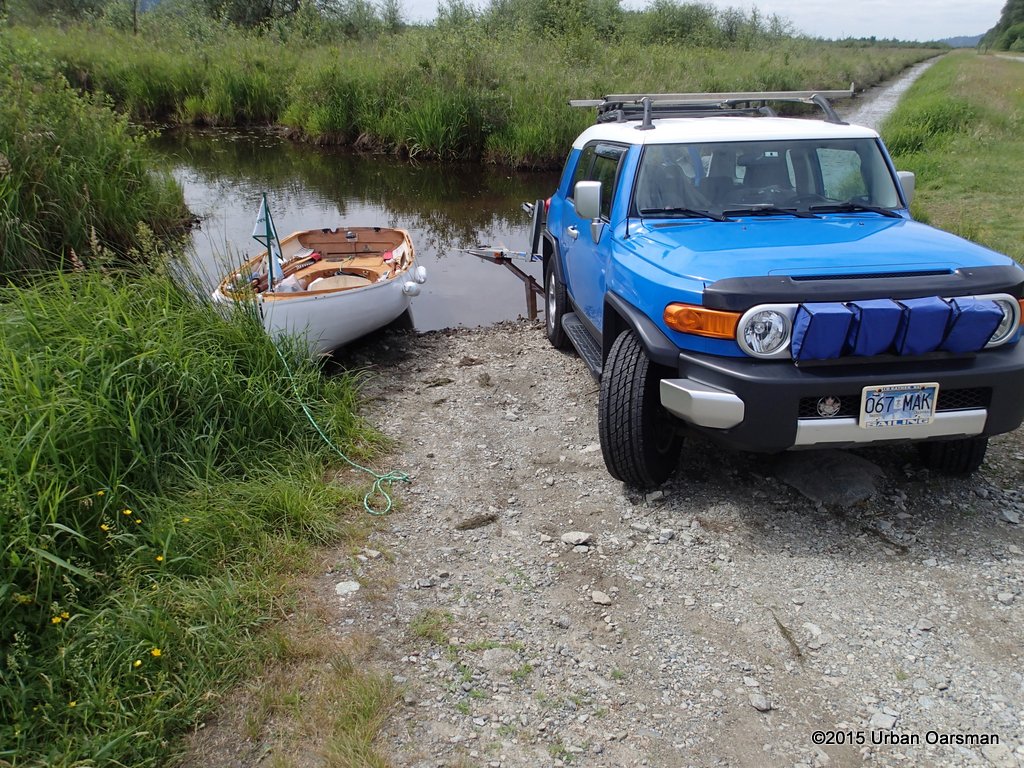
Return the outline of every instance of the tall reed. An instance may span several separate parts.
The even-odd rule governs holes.
[[[755,45],[742,36],[729,47],[699,47],[647,42],[635,35],[600,41],[588,27],[560,38],[488,27],[488,22],[469,18],[457,24],[415,29],[370,40],[351,40],[333,44],[228,30],[197,40],[135,38],[104,29],[101,36],[77,27],[64,32],[39,31],[73,83],[108,94],[137,118],[163,114],[184,121],[222,124],[275,123],[287,126],[293,135],[318,143],[340,143],[423,158],[482,160],[517,167],[557,167],[564,158],[565,146],[593,116],[569,109],[566,100],[615,92],[785,89],[866,87],[935,52],[924,48],[853,47],[770,35]],[[116,63],[107,51],[117,49]]]
[[[0,430],[6,437],[0,444],[0,644],[6,651],[0,670],[0,762],[56,765],[105,764],[146,765],[159,762],[168,735],[200,717],[213,702],[208,696],[236,678],[261,653],[258,628],[279,610],[288,572],[299,566],[310,545],[336,539],[344,523],[337,510],[354,505],[350,492],[322,482],[331,456],[307,423],[295,395],[310,405],[331,435],[358,452],[372,450],[373,438],[355,417],[356,381],[349,376],[326,378],[295,349],[287,352],[294,375],[290,376],[254,314],[243,309],[228,317],[160,272],[113,274],[89,269],[85,273],[53,274],[36,288],[0,288]]]
[[[136,243],[137,223],[145,221],[157,232],[166,233],[182,226],[187,216],[180,190],[169,175],[154,170],[144,144],[144,137],[130,127],[127,119],[109,110],[101,94],[83,97],[69,87],[41,46],[0,29],[0,278],[56,265],[68,259],[72,250],[83,255],[95,242],[125,252]]]

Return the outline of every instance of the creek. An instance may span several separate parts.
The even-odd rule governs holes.
[[[427,268],[428,280],[412,307],[413,325],[420,332],[449,327],[485,325],[527,314],[524,285],[503,268],[457,250],[484,244],[528,251],[530,220],[520,204],[551,195],[559,178],[554,173],[521,173],[480,165],[444,166],[408,163],[393,158],[355,154],[341,149],[317,147],[292,142],[266,131],[208,130],[166,131],[153,141],[153,147],[165,159],[184,192],[187,206],[202,222],[193,234],[193,265],[210,291],[231,267],[262,249],[251,237],[262,192],[266,192],[278,235],[282,238],[296,230],[326,227],[373,226],[399,227],[410,231],[419,263]],[[542,277],[540,264],[524,264],[523,268],[540,281]]]

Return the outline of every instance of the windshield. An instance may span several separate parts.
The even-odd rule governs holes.
[[[756,211],[779,214],[794,211],[817,213],[857,211],[898,208],[900,203],[895,183],[878,144],[874,139],[817,139],[807,140],[648,145],[641,160],[634,199],[634,213],[644,216],[699,216],[703,211],[720,217],[722,213]]]

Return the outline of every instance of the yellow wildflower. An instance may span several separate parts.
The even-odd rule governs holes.
[[[160,657],[162,654],[161,649],[157,647],[154,647],[150,652],[153,657]]]
[[[190,518],[188,517],[183,517],[182,520],[183,523],[188,523],[190,522]]]
[[[141,659],[137,659],[133,662],[132,666],[136,668],[141,667],[142,663]]]
[[[131,510],[127,508],[122,511],[122,515],[130,516],[133,514],[132,510]]]
[[[99,497],[103,497],[105,494],[105,490],[102,490],[102,489],[98,491],[96,495]]]
[[[55,625],[61,623],[62,619],[61,616],[55,616],[51,618],[51,623]]]
[[[60,614],[61,618],[64,619],[70,619],[70,613],[65,611]]]
[[[76,707],[77,703],[76,699],[71,701],[70,700],[68,706],[72,708]]]
[[[104,523],[100,525],[101,530],[105,532],[109,532],[110,530],[110,526]]]
[[[141,524],[141,519],[136,518],[134,521],[136,525]]]
[[[159,562],[163,562],[164,558],[164,556],[162,555],[157,555],[156,557],[156,561]]]

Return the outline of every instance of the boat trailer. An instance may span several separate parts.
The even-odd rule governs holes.
[[[516,251],[503,247],[496,247],[488,245],[479,245],[475,247],[457,249],[463,252],[475,256],[485,261],[503,266],[515,275],[525,286],[527,313],[529,320],[536,320],[538,314],[537,297],[544,294],[543,286],[532,276],[519,267],[515,262],[534,263],[543,261],[541,250],[541,240],[544,221],[544,200],[538,200],[533,203],[522,203],[522,209],[532,216],[531,235],[531,251]]]

